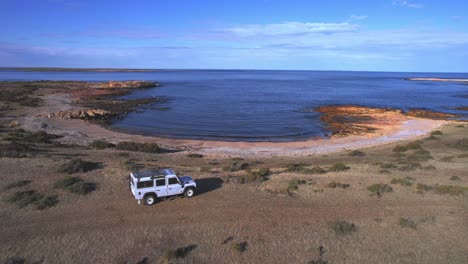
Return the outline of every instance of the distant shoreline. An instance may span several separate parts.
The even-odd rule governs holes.
[[[427,81],[444,82],[459,82],[468,83],[468,79],[464,79],[452,78],[454,79],[448,78],[409,78],[406,80],[415,81]]]
[[[35,72],[156,72],[160,70],[152,69],[130,69],[108,68],[76,68],[42,67],[0,67],[0,71],[12,71]]]

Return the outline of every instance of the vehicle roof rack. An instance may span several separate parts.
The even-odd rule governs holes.
[[[166,177],[164,176],[175,174],[171,169],[146,169],[148,170],[143,170],[135,172],[132,172],[133,176],[136,178],[143,178],[148,177],[153,178],[157,178]]]

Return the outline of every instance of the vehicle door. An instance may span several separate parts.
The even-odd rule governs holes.
[[[181,183],[180,183],[178,178],[174,176],[169,176],[171,177],[167,177],[167,195],[174,195],[181,194],[183,190],[182,187]]]
[[[155,193],[156,193],[158,197],[162,197],[167,196],[166,178],[162,178],[160,179],[156,179],[155,182]]]

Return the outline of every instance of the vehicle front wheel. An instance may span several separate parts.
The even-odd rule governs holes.
[[[144,198],[144,202],[146,206],[147,205],[150,206],[155,204],[156,202],[156,197],[153,195],[148,195]]]
[[[187,188],[184,192],[184,196],[188,198],[193,197],[195,193],[195,189],[193,188]]]

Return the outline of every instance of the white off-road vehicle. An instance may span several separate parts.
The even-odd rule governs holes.
[[[196,187],[197,187],[195,182],[191,177],[185,176],[179,177],[170,169],[153,169],[149,170],[144,170],[136,172],[132,172],[129,177],[130,188],[133,195],[140,205],[142,199],[145,205],[154,205],[159,198],[178,195],[184,195],[189,198],[195,195]]]

